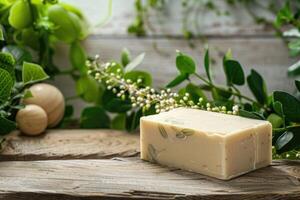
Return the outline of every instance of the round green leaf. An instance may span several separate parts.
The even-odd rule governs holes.
[[[199,101],[199,98],[203,98],[204,101],[207,101],[207,99],[205,95],[201,89],[197,86],[191,83],[189,83],[186,87],[186,92],[190,94],[190,96],[193,102],[196,103]]]
[[[127,99],[123,100],[117,97],[116,96],[113,92],[109,90],[105,90],[102,98],[103,106],[107,111],[115,113],[122,113],[127,111],[131,109],[132,108],[130,100]]]
[[[259,103],[263,104],[267,104],[268,100],[268,96],[266,86],[264,81],[262,77],[259,73],[252,69],[251,72],[251,74],[247,77],[247,81],[249,88]]]
[[[99,83],[94,79],[89,76],[86,75],[79,78],[76,83],[76,91],[78,96],[80,96],[87,102],[99,104],[101,103],[101,99],[103,91]]]
[[[230,85],[234,84],[237,85],[243,85],[245,82],[245,77],[243,69],[239,62],[234,60],[226,60],[224,64],[224,69],[226,76],[227,80],[227,84]]]
[[[10,10],[9,16],[8,20],[10,25],[16,29],[22,29],[27,27],[31,25],[33,21],[32,16],[31,10],[27,0],[17,0],[13,5]]]
[[[142,71],[131,71],[126,73],[125,73],[124,77],[126,80],[129,79],[133,81],[133,82],[137,82],[138,79],[140,79],[143,81],[137,84],[140,86],[151,86],[152,82],[152,78],[150,74],[146,72]]]
[[[68,11],[61,6],[57,4],[52,6],[48,9],[48,15],[49,19],[54,25],[54,34],[58,39],[67,43],[70,43],[78,39],[81,31],[80,20],[80,18],[76,15],[75,14]]]
[[[271,123],[273,128],[278,128],[282,126],[284,122],[282,117],[281,117],[278,115],[274,113],[271,113],[267,118],[267,120]]]
[[[280,102],[282,105],[282,109],[283,113],[286,118],[287,119],[292,122],[300,122],[300,101],[295,97],[285,92],[279,91],[275,91],[273,94],[273,102]]]
[[[109,117],[103,108],[102,108],[98,106],[94,106],[92,107],[88,107],[83,110],[81,114],[80,123],[80,128],[90,129],[103,128],[108,128],[110,125],[110,121]]]
[[[183,82],[184,81],[188,79],[189,75],[185,73],[186,74],[180,74],[176,77],[170,82],[166,85],[167,88],[171,88],[176,86]]]
[[[79,70],[82,73],[80,74],[85,74],[87,70],[87,68],[85,64],[87,58],[86,54],[84,50],[78,41],[71,43],[69,55],[71,63],[74,68]]]
[[[176,60],[176,66],[178,70],[179,70],[181,74],[191,74],[195,73],[196,65],[194,59],[186,55],[179,53],[181,54],[177,55]]]

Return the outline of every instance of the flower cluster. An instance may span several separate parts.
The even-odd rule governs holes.
[[[124,79],[124,73],[122,68],[117,68],[118,64],[114,62],[102,63],[99,60],[99,56],[96,56],[94,60],[88,60],[86,64],[89,68],[88,73],[92,76],[97,80],[105,84],[107,90],[111,90],[118,97],[124,100],[127,98],[129,98],[134,108],[142,108],[143,110],[147,110],[154,106],[156,113],[164,112],[176,108],[181,107],[185,107],[205,110],[215,112],[220,112],[220,113],[237,115],[239,107],[236,105],[232,107],[232,110],[227,110],[226,106],[214,106],[210,103],[205,101],[203,98],[199,98],[197,102],[193,101],[190,94],[188,93],[181,95],[168,89],[156,90],[148,86],[145,87],[140,84],[144,81],[140,78],[135,81],[128,79]]]

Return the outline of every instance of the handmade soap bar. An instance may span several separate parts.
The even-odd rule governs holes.
[[[265,167],[271,163],[272,155],[272,146],[271,142],[272,136],[272,128],[270,123],[266,121],[245,118],[237,116],[186,108],[178,108],[171,111],[149,116],[142,117],[140,126],[141,132],[141,159],[161,164],[167,166],[174,167],[207,175],[221,179],[230,179],[258,168]]]

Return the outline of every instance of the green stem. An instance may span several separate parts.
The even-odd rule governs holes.
[[[213,84],[204,78],[200,75],[196,73],[194,73],[195,76],[204,82],[209,86],[216,89],[226,92],[231,93],[233,95],[246,100],[253,103],[257,103],[256,101],[251,98],[250,98],[239,93],[240,92],[230,91],[225,89],[217,86]]]

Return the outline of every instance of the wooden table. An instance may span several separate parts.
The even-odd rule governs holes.
[[[300,161],[274,161],[271,166],[228,181],[223,181],[198,174],[176,169],[163,167],[139,160],[139,135],[107,130],[53,130],[40,137],[24,137],[15,132],[9,135],[6,146],[0,157],[0,199],[48,200],[62,199],[66,200],[73,199],[117,199],[121,198],[160,199],[266,199],[300,199]]]

